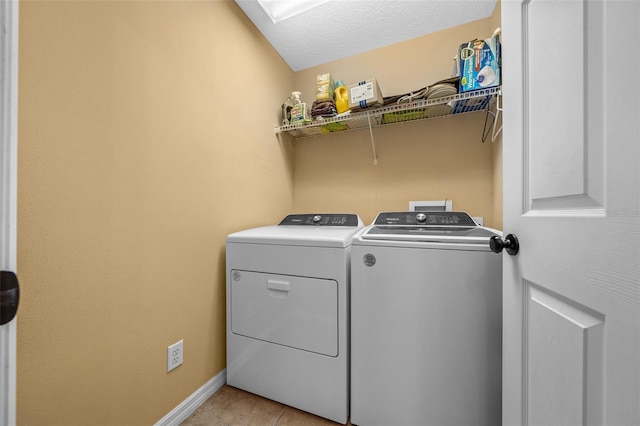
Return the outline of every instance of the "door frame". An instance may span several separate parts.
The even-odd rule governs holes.
[[[18,0],[0,1],[0,22],[3,26],[0,37],[0,267],[4,270],[16,271],[17,213],[17,142],[18,40],[19,4]],[[0,425],[16,425],[16,385],[17,355],[16,350],[17,320],[15,319],[0,328],[0,385]]]

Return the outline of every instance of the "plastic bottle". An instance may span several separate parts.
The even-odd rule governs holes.
[[[302,92],[294,91],[291,98],[293,105],[291,112],[291,124],[299,123],[301,122],[310,121],[309,112],[306,103],[301,102],[300,97]]]
[[[348,88],[344,84],[342,80],[338,80],[336,84],[336,88],[334,92],[335,96],[335,100],[336,108],[339,115],[349,110],[348,95]]]

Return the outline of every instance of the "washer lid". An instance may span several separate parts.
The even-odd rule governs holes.
[[[277,225],[254,228],[230,234],[227,238],[227,243],[269,244],[326,247],[338,247],[342,248],[350,246],[354,235],[363,228],[364,224],[358,216],[353,214],[306,214],[302,215],[290,215],[286,217]]]
[[[373,224],[360,236],[364,240],[382,240],[405,241],[435,242],[465,244],[478,244],[487,245],[490,237],[498,234],[490,229],[478,226],[466,212],[386,212],[379,214]]]

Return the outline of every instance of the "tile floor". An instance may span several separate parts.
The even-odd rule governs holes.
[[[226,385],[220,389],[183,422],[181,426],[318,426],[337,426],[337,423],[253,394],[244,391],[230,386]]]

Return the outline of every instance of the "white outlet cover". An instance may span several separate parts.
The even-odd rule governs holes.
[[[167,350],[167,372],[171,371],[179,366],[183,364],[183,340],[181,340],[169,346]]]

